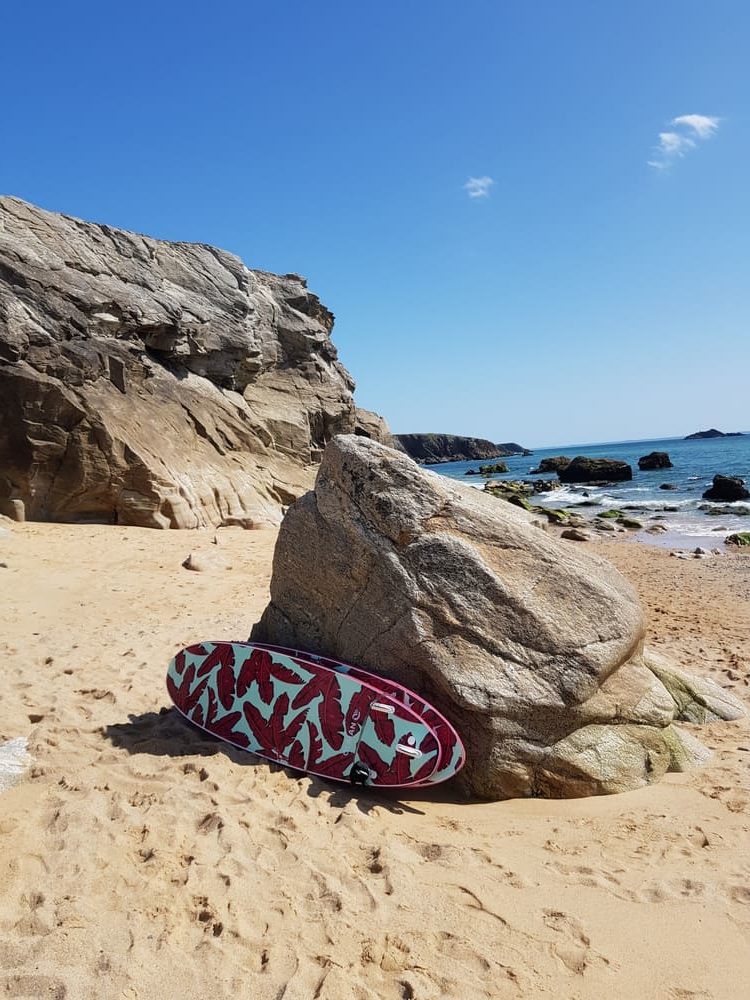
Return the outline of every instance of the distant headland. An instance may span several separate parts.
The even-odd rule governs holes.
[[[494,443],[489,440],[448,434],[416,433],[393,435],[401,448],[414,460],[423,464],[437,464],[458,461],[467,461],[519,455],[531,455],[530,451],[516,442]]]
[[[707,430],[696,432],[685,437],[684,440],[699,440],[726,437],[732,437],[743,436],[742,432],[723,432],[715,428],[712,428]]]

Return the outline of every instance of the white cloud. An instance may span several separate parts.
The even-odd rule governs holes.
[[[698,142],[711,138],[718,129],[720,118],[695,114],[676,116],[669,123],[671,130],[659,133],[659,142],[655,148],[653,158],[647,162],[649,166],[662,170],[668,169],[676,159],[684,157],[687,151],[696,147]]]
[[[670,124],[677,126],[685,126],[693,130],[699,138],[704,139],[711,137],[718,127],[721,118],[713,116],[706,116],[693,114],[675,117]]]
[[[491,187],[495,182],[490,176],[484,176],[478,178],[470,177],[463,187],[467,192],[469,198],[484,198],[489,196]]]

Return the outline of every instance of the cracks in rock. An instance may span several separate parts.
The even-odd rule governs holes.
[[[188,418],[194,429],[198,437],[202,438],[212,445],[217,452],[224,457],[230,451],[236,450],[230,446],[227,449],[211,435],[206,427],[182,400],[177,400],[180,406]],[[226,436],[222,435],[226,442]]]

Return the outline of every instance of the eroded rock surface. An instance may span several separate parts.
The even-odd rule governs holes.
[[[335,434],[356,429],[352,379],[339,362],[330,335],[334,317],[297,275],[279,276],[249,269],[231,253],[201,244],[170,243],[52,213],[11,198],[0,198],[0,503],[23,500],[27,519],[68,521],[89,520],[159,527],[278,522],[282,508],[310,487],[323,446]]]
[[[362,437],[342,436],[328,444],[313,490],[290,507],[281,528],[274,559],[270,603],[253,632],[253,638],[326,653],[398,679],[433,700],[455,724],[467,744],[468,761],[463,778],[471,793],[494,798],[521,795],[567,796],[626,790],[657,780],[666,770],[683,768],[704,758],[707,752],[673,725],[677,709],[673,695],[643,660],[643,614],[631,585],[605,559],[542,532],[525,511],[422,470],[404,455]]]

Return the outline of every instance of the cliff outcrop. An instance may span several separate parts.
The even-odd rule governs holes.
[[[247,268],[238,257],[209,245],[167,242],[49,212],[13,198],[0,198],[0,500],[35,520],[108,522],[167,528],[240,523],[247,526],[280,520],[283,508],[311,487],[322,449],[336,433],[350,433],[363,426],[353,401],[353,379],[339,361],[330,337],[334,317],[297,274],[280,276]],[[367,414],[364,432],[378,439],[389,434],[382,419]]]

